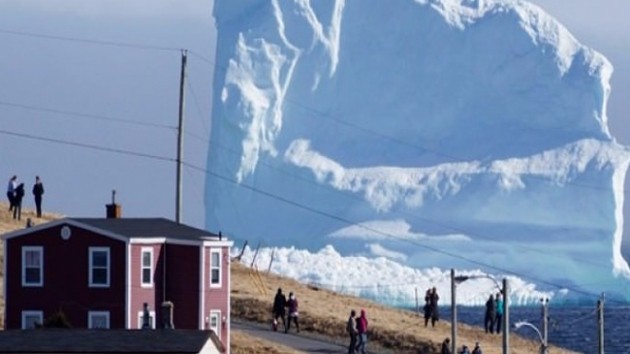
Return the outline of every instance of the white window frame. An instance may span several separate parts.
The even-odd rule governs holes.
[[[211,310],[210,313],[209,317],[208,328],[214,331],[219,338],[220,338],[221,333],[221,311],[219,310]]]
[[[109,247],[89,247],[89,287],[93,287],[102,288],[110,286],[111,262],[111,256]],[[93,262],[93,256],[95,252],[106,252],[107,265],[106,266],[106,281],[104,284],[100,283],[94,283],[93,278],[93,272],[95,269]],[[103,269],[99,267],[98,269]]]
[[[154,269],[153,264],[154,260],[153,255],[153,248],[146,247],[141,248],[140,265],[140,275],[141,287],[145,288],[149,288],[153,287],[153,281]],[[144,272],[148,267],[150,275],[149,283],[145,283],[144,278]],[[145,253],[148,253],[150,258],[150,263],[147,268],[144,264],[144,257]]]
[[[42,287],[44,281],[43,277],[44,257],[43,246],[22,246],[22,287]],[[39,256],[39,282],[27,282],[26,275],[27,264],[26,263],[26,252],[36,252]]]
[[[32,323],[39,323],[40,325],[43,324],[43,311],[38,311],[28,310],[26,311],[22,311],[21,316],[21,327],[23,330],[26,329],[30,329],[35,328],[35,326],[31,327],[27,327],[27,321],[26,321],[28,317],[36,317],[39,319],[36,321]]]
[[[154,310],[153,311],[149,311],[150,325],[151,329],[156,329],[156,314]],[[138,314],[138,329],[142,329],[144,311],[139,311]]]
[[[222,285],[222,251],[219,247],[219,249],[210,249],[210,263],[209,280],[209,284],[211,288],[220,288]],[[213,281],[213,276],[214,270],[218,270],[218,277],[217,281]],[[218,254],[218,265],[213,264],[214,259],[213,258],[214,254]]]
[[[110,329],[110,312],[108,311],[89,311],[88,314],[88,329]],[[105,318],[106,326],[104,327],[94,327],[94,318],[97,317],[101,317],[101,316]]]

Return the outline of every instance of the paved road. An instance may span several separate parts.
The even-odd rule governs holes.
[[[231,328],[242,331],[250,335],[287,346],[296,350],[311,353],[347,353],[347,347],[334,343],[306,336],[293,332],[285,333],[281,331],[275,332],[271,331],[269,327],[253,323],[232,321]]]

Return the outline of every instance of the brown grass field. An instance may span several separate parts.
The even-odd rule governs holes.
[[[297,295],[300,305],[300,326],[302,335],[313,336],[340,343],[346,343],[345,323],[351,309],[367,311],[369,326],[368,348],[371,352],[386,353],[439,353],[439,345],[446,337],[450,337],[450,323],[441,319],[435,328],[425,328],[421,317],[410,311],[398,310],[356,297],[343,295],[273,274],[257,271],[235,260],[231,266],[231,318],[266,324],[270,323],[272,301],[277,288],[282,288],[285,294],[291,291]],[[263,353],[274,354],[288,354],[301,353],[290,348],[260,339],[251,337],[241,331],[233,330],[231,340],[231,352],[235,354]],[[501,354],[501,336],[485,334],[482,328],[459,324],[458,329],[458,345],[467,344],[470,348],[478,341],[486,354]],[[8,205],[2,201],[0,205],[0,234],[24,227],[27,218],[31,218],[36,225],[62,217],[62,215],[45,213],[43,219],[36,219],[33,210],[23,209],[21,222],[14,221],[8,212]],[[511,354],[529,354],[538,352],[538,343],[524,339],[512,333],[510,338]],[[574,353],[559,348],[551,347],[550,353]],[[3,250],[0,242],[0,273],[3,268]],[[4,300],[0,296],[0,317],[4,314]],[[0,294],[3,294],[2,281],[4,274],[0,274]],[[5,321],[0,318],[0,325]]]

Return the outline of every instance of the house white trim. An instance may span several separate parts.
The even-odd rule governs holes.
[[[110,286],[111,270],[111,252],[109,247],[88,247],[89,258],[89,262],[88,266],[89,270],[88,277],[89,277],[88,282],[90,288],[105,288]],[[95,269],[103,269],[102,265],[95,268],[94,263],[93,255],[97,252],[106,252],[106,264],[105,268],[106,272],[106,276],[105,283],[95,283],[93,277]]]
[[[218,337],[221,338],[221,327],[222,323],[221,312],[220,310],[213,310],[215,309],[209,311],[209,318],[208,329],[213,330]]]
[[[223,258],[222,260],[223,252],[223,248],[210,248],[209,250],[210,255],[209,284],[210,288],[222,288]],[[215,271],[218,273],[217,278],[214,277]]]
[[[27,321],[26,321],[28,317],[37,317],[36,323],[43,324],[43,311],[35,310],[26,310],[21,312],[21,327],[22,329],[26,329],[35,328],[33,327],[27,327]]]
[[[44,281],[44,250],[43,246],[22,246],[21,253],[22,258],[21,267],[21,283],[22,287],[43,287]],[[39,263],[38,270],[39,268],[38,281],[36,282],[27,282],[27,260],[26,253],[34,252],[38,255],[37,259]],[[28,267],[31,268],[36,268],[34,267]]]
[[[108,311],[88,311],[88,329],[109,329],[110,327],[110,312]],[[94,327],[94,319],[97,317],[103,317],[105,320],[105,326],[103,327]]]
[[[149,311],[149,313],[150,325],[151,329],[156,329],[156,313],[153,309],[152,311]],[[138,315],[137,320],[138,318],[137,327],[138,329],[142,329],[144,311],[143,310],[139,311],[138,310]]]
[[[205,283],[205,247],[199,247],[200,265],[199,263],[200,268],[199,291],[199,305],[198,324],[198,328],[202,330],[205,329],[204,317],[205,311],[205,296],[206,292]]]
[[[140,284],[142,288],[152,288],[154,285],[154,249],[151,247],[142,247],[140,253]],[[149,254],[149,266],[145,265],[145,254]],[[148,282],[145,282],[145,270],[148,270]]]

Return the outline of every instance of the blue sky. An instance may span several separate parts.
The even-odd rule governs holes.
[[[215,35],[212,16],[212,1],[188,0],[83,1],[79,0],[4,0],[0,4],[0,104],[0,171],[7,181],[15,173],[30,187],[36,175],[41,175],[46,187],[43,208],[74,216],[102,216],[115,188],[125,216],[155,216],[174,217],[175,191],[175,157],[180,57],[179,48],[189,49],[186,115],[185,160],[192,166],[184,169],[184,222],[200,227],[204,226],[203,195],[205,176],[197,167],[203,168],[206,160],[211,104],[211,89]],[[533,0],[560,20],[581,41],[606,55],[615,66],[608,115],[612,134],[622,143],[630,145],[630,128],[627,123],[630,113],[630,104],[627,99],[630,92],[630,26],[623,16],[630,13],[630,3],[626,0]],[[88,41],[67,40],[72,38],[119,43],[130,43],[134,46],[110,45]],[[25,207],[33,207],[32,198],[26,198]],[[103,151],[116,148],[119,152]]]

